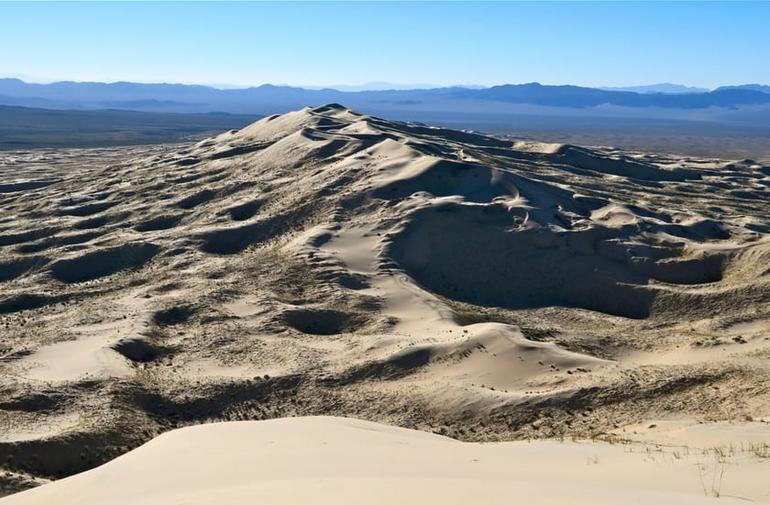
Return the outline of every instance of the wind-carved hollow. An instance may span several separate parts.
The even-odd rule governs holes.
[[[70,283],[87,281],[114,274],[122,270],[140,267],[156,255],[160,249],[157,245],[150,243],[128,243],[120,246],[98,250],[75,257],[56,261],[51,266],[51,271],[54,277],[60,281]]]
[[[303,333],[317,335],[331,335],[351,332],[363,326],[366,322],[365,318],[358,314],[354,314],[328,309],[295,309],[282,313],[282,319],[286,325]]]
[[[649,316],[656,293],[647,286],[649,278],[633,271],[628,265],[597,254],[593,246],[612,230],[602,229],[559,233],[546,229],[512,231],[509,211],[500,205],[486,207],[450,204],[415,212],[403,231],[395,235],[387,253],[422,286],[442,296],[478,305],[522,309],[558,306],[581,308],[629,318],[645,318]]]

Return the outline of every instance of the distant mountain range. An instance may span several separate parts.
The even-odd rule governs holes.
[[[731,86],[727,86],[718,88],[718,90],[735,90],[735,89],[755,91],[765,93],[770,93],[770,86],[766,85],[756,84],[744,84],[746,85]]]
[[[640,86],[618,87],[602,87],[598,89],[609,91],[624,91],[647,94],[652,93],[677,94],[696,93],[706,93],[712,90],[705,88],[691,87],[677,84],[667,83],[659,83],[661,84],[644,85]]]
[[[318,86],[302,86],[306,89],[316,90],[325,89],[334,89],[340,91],[348,91],[352,92],[361,91],[402,90],[429,89],[440,87],[434,84],[420,83],[411,83],[407,84],[401,83],[395,83],[380,81],[374,81],[356,85],[340,85]],[[482,87],[484,86],[474,86],[476,87]],[[466,86],[469,87],[475,87],[473,86]]]
[[[103,109],[119,109],[157,112],[271,114],[313,105],[336,102],[367,112],[413,111],[419,113],[429,111],[470,114],[476,112],[488,114],[500,111],[553,109],[565,114],[591,114],[602,111],[621,109],[632,115],[650,116],[652,109],[668,117],[676,117],[679,111],[725,111],[770,107],[770,87],[755,84],[724,87],[710,92],[668,84],[622,89],[603,89],[564,85],[556,86],[533,83],[487,87],[457,87],[350,91],[331,89],[311,89],[267,84],[243,89],[220,89],[203,85],[81,82],[58,82],[47,84],[35,84],[16,79],[0,79],[0,104],[33,107],[86,110]]]

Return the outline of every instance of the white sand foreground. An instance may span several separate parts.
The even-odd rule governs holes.
[[[745,455],[727,455],[721,462],[711,452],[653,449],[649,446],[592,442],[527,441],[498,443],[467,443],[428,433],[338,417],[300,417],[265,421],[233,422],[194,426],[169,432],[101,467],[0,500],[3,505],[57,504],[62,505],[131,505],[352,504],[575,504],[684,504],[770,502],[770,488],[767,482],[770,460]],[[731,489],[741,489],[741,497],[729,496]],[[722,497],[705,496],[718,491]]]

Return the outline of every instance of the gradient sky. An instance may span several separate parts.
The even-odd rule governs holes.
[[[538,81],[546,84],[628,85],[670,82],[709,87],[740,83],[770,83],[770,2],[596,3],[483,3],[479,2],[375,3],[182,3],[0,3],[0,75],[22,77],[32,81],[75,80],[162,82],[250,85],[265,83],[301,85],[355,84],[373,81],[400,83],[463,84],[494,84]]]

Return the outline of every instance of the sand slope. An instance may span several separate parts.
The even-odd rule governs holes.
[[[474,441],[604,435],[657,420],[699,422],[763,420],[770,416],[770,167],[754,162],[699,159],[503,139],[370,117],[333,104],[272,117],[195,144],[121,149],[9,152],[0,157],[0,467],[20,477],[55,479],[95,467],[171,429],[210,421],[266,419],[297,415],[349,415]]]
[[[703,465],[709,487],[712,469],[708,457],[695,456],[676,459],[665,453],[649,455],[637,446],[614,446],[591,443],[527,442],[484,444],[459,442],[441,436],[350,419],[327,417],[310,417],[257,422],[218,423],[172,431],[101,467],[3,500],[4,505],[60,504],[65,505],[177,504],[198,505],[238,505],[248,503],[294,504],[374,504],[473,503],[496,504],[522,503],[541,504],[671,504],[742,503],[746,500],[768,502],[770,498],[762,483],[766,464],[734,460],[719,484],[722,499],[704,496],[697,465]],[[724,495],[737,487],[745,494],[738,499]]]

